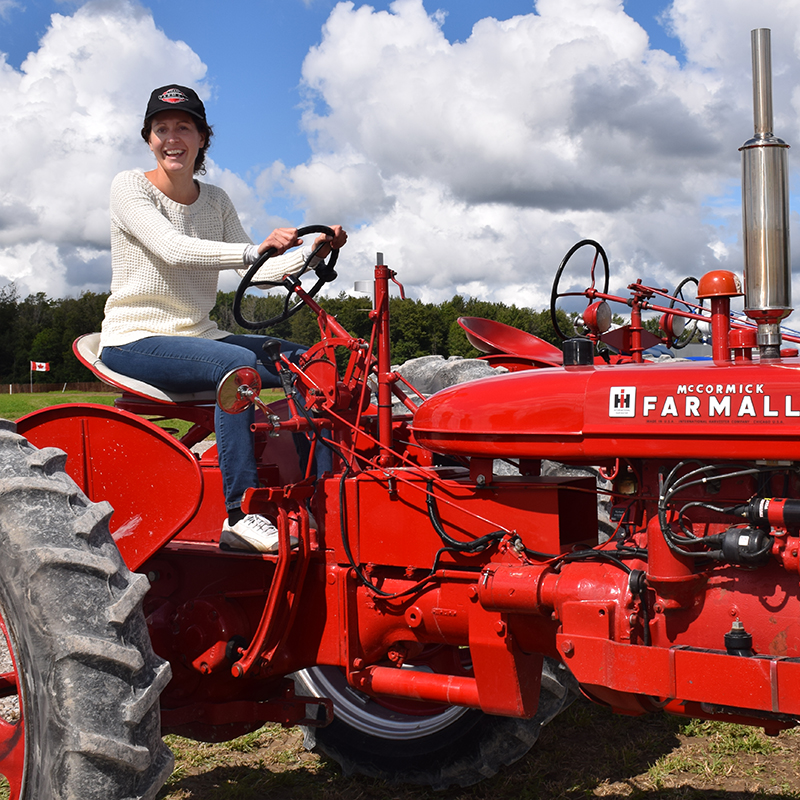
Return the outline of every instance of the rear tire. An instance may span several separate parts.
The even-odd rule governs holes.
[[[109,504],[92,504],[64,472],[65,454],[53,448],[36,450],[4,420],[0,421],[0,736],[0,773],[8,782],[11,800],[153,800],[172,770],[173,758],[160,736],[159,695],[170,679],[170,666],[153,653],[140,604],[149,587],[147,577],[129,572],[108,532]]]
[[[512,764],[528,753],[538,738],[542,726],[566,708],[577,696],[572,676],[557,662],[545,657],[539,705],[536,715],[531,720],[494,716],[470,709],[451,707],[427,715],[403,714],[351,688],[340,670],[330,667],[316,667],[294,674],[299,694],[330,697],[334,702],[334,721],[325,728],[304,728],[306,749],[318,751],[339,763],[345,775],[360,774],[398,784],[428,785],[435,789],[445,789],[452,785],[467,787],[494,775],[503,767]]]

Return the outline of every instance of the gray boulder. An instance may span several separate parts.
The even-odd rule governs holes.
[[[431,355],[409,360],[401,365],[392,367],[393,371],[398,373],[426,397],[450,386],[473,380],[501,374],[509,371],[503,367],[493,368],[486,361],[455,356],[446,359],[439,355]]]

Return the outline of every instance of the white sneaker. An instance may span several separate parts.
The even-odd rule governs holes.
[[[226,518],[220,538],[220,547],[224,549],[240,550],[253,552],[276,553],[279,548],[279,534],[276,526],[263,516],[255,514],[248,514],[232,526]],[[297,537],[291,536],[290,541],[291,547],[295,547],[298,543]]]

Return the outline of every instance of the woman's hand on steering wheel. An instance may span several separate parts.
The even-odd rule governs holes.
[[[275,229],[259,247],[259,251],[263,250],[256,261],[251,265],[236,291],[232,310],[234,318],[241,327],[251,330],[260,330],[286,320],[302,308],[304,304],[301,298],[292,306],[291,301],[294,295],[294,285],[281,280],[261,281],[255,280],[258,271],[269,258],[283,251],[277,248],[288,248],[302,243],[302,236],[313,233],[319,234],[316,239],[314,247],[302,267],[295,275],[299,278],[309,267],[314,258],[321,259],[326,255],[330,256],[327,262],[322,261],[314,267],[317,277],[316,283],[305,293],[309,297],[314,297],[325,283],[335,279],[336,275],[334,268],[340,249],[347,241],[347,235],[340,225],[332,227],[312,225],[298,229],[290,228]],[[252,321],[245,318],[242,313],[242,301],[247,290],[253,285],[261,288],[282,285],[288,290],[282,313],[265,321]]]
[[[298,228],[279,228],[274,230],[258,247],[258,251],[259,255],[263,255],[267,250],[272,249],[273,251],[272,255],[279,255],[296,246],[302,244],[302,239],[298,238]]]
[[[262,255],[271,248],[273,256],[280,255],[290,249],[303,244],[303,240],[298,237],[298,228],[276,228],[258,247],[258,255]],[[347,234],[340,224],[332,226],[333,235],[320,234],[315,240],[314,248],[320,247],[315,256],[323,259],[327,257],[332,249],[340,249],[347,242]]]
[[[347,234],[344,230],[341,225],[335,225],[330,228],[333,232],[333,236],[322,234],[317,237],[314,245],[315,251],[318,246],[323,245],[316,253],[317,257],[324,259],[328,256],[331,250],[337,250],[344,246],[347,241]]]

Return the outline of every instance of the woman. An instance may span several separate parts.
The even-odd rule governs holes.
[[[257,367],[265,385],[280,385],[273,366],[260,363],[264,336],[236,336],[220,330],[208,316],[216,301],[219,272],[227,268],[243,271],[271,246],[278,253],[259,272],[258,279],[271,280],[300,271],[312,248],[279,255],[301,243],[294,228],[278,228],[257,246],[250,241],[227,194],[218,187],[196,181],[195,174],[204,174],[204,158],[212,134],[202,101],[192,89],[177,84],[154,89],[146,110],[142,135],[156,158],[156,167],[147,173],[132,170],[118,174],[111,185],[112,283],[101,334],[101,358],[110,368],[168,391],[188,392],[215,388],[223,376],[237,366]],[[275,553],[278,546],[277,528],[263,516],[243,514],[240,506],[245,489],[259,486],[250,427],[254,412],[231,415],[215,409],[217,445],[228,516],[223,525],[220,546],[236,549]],[[340,226],[333,227],[334,237],[319,236],[314,245],[323,244],[319,259],[345,244],[347,236]],[[306,348],[289,342],[281,342],[283,353],[293,360]]]

